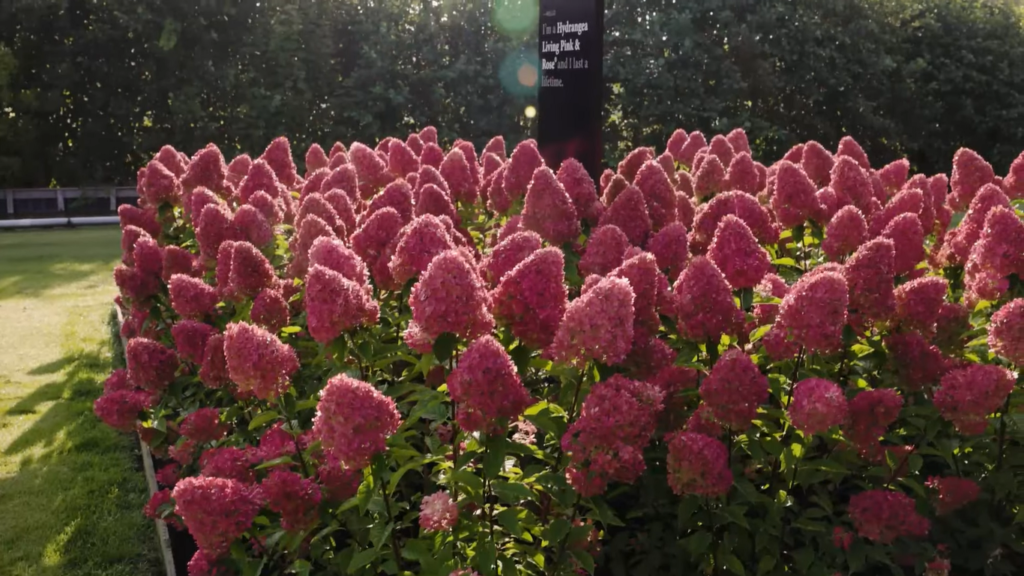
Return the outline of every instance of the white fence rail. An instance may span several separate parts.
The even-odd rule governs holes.
[[[3,202],[3,206],[0,210],[0,228],[15,228],[102,224],[116,223],[117,207],[125,203],[136,204],[138,197],[135,187],[109,187],[27,189],[10,189],[0,190],[0,198]]]

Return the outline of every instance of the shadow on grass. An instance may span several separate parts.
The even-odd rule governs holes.
[[[0,283],[0,300],[16,297],[33,297],[65,284],[112,271],[120,253],[120,229],[116,226],[100,226],[102,227],[37,230],[0,231],[0,269],[3,273]]]
[[[82,575],[89,574],[114,576],[156,574],[161,571],[155,552],[155,534],[152,523],[140,514],[147,495],[137,444],[132,437],[109,429],[92,414],[92,403],[102,390],[102,380],[109,367],[109,360],[94,350],[69,355],[57,362],[37,367],[35,373],[61,372],[58,380],[41,386],[0,416],[0,420],[45,411],[3,451],[6,458],[20,458],[15,474],[0,479],[0,548],[3,552],[0,574]]]

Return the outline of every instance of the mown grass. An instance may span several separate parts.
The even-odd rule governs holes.
[[[0,575],[135,575],[160,573],[153,525],[139,514],[148,495],[134,438],[107,429],[92,413],[92,402],[100,393],[111,363],[106,319],[115,289],[110,274],[119,256],[119,231],[115,226],[72,230],[49,230],[0,233]]]

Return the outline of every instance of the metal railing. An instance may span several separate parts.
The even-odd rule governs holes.
[[[117,207],[123,204],[137,204],[138,196],[135,187],[109,187],[29,189],[12,189],[0,190],[4,205],[0,213],[0,228],[19,228],[49,226],[108,224],[117,222]]]

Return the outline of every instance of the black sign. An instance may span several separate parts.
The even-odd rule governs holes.
[[[548,166],[556,171],[564,158],[573,157],[580,161],[595,180],[599,178],[602,158],[601,129],[603,81],[602,75],[604,0],[540,0],[539,34],[541,70],[539,96],[538,147]]]

